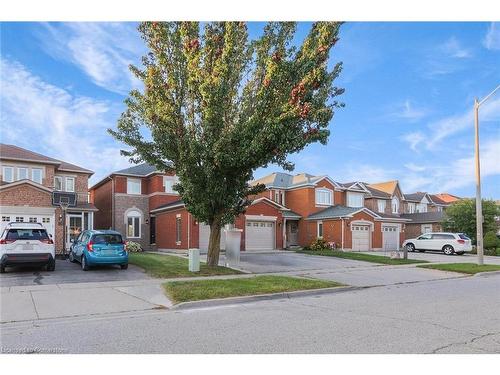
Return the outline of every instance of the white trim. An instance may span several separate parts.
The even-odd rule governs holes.
[[[331,189],[324,187],[316,187],[315,190],[315,206],[318,207],[329,207],[334,205],[334,191]],[[326,192],[330,194],[330,203],[324,203],[318,202],[318,193],[323,193]]]
[[[263,201],[271,204],[277,207],[282,210],[286,210],[289,211],[290,209],[268,198],[264,197],[260,197],[251,202],[250,206],[251,205],[253,205]]]
[[[76,188],[76,178],[71,176],[65,176],[64,180],[65,182],[64,191],[67,192],[75,192]],[[68,180],[72,180],[73,182],[73,189],[71,190],[68,189]]]
[[[128,195],[142,195],[142,179],[140,178],[128,178],[127,176],[126,183],[126,190]],[[139,192],[137,193],[130,192],[129,186],[129,182],[139,183]]]
[[[347,191],[346,194],[346,206],[352,208],[363,208],[365,205],[365,193],[364,193],[361,191]],[[355,205],[357,206],[351,205],[350,204],[350,198],[353,197],[359,197],[361,194],[361,205]]]
[[[159,208],[154,209],[149,212],[152,213],[160,213],[163,211],[167,211],[165,212],[175,209],[184,208],[185,206],[186,205],[182,202],[171,206]]]
[[[13,187],[24,184],[28,184],[40,190],[42,190],[51,193],[52,189],[49,188],[34,182],[30,180],[17,180],[19,181],[12,182],[4,185],[0,185],[0,190],[6,190]]]
[[[132,207],[127,209],[124,213],[125,234],[126,238],[132,238],[136,239],[138,238],[142,238],[142,225],[144,221],[144,216],[142,210],[134,206]],[[129,236],[128,233],[128,219],[131,218],[138,218],[139,235],[137,236]],[[133,231],[135,234],[135,228],[134,226]]]
[[[370,226],[371,230],[369,231],[373,232],[374,230],[374,223],[370,221],[364,220],[354,220],[350,222],[349,225],[352,232],[352,227],[353,225],[362,226],[366,226],[366,225]]]
[[[251,221],[276,221],[278,217],[274,216],[254,215],[245,215],[246,220]]]
[[[347,190],[351,189],[355,186],[357,185],[360,189],[357,189],[357,191],[361,190],[369,194],[371,194],[369,190],[367,189],[363,183],[359,182],[355,182],[347,188],[345,189]]]
[[[15,175],[14,177],[15,172],[15,168],[11,166],[3,166],[2,169],[2,179],[3,181],[11,183],[15,181]],[[11,171],[11,178],[10,180],[6,180],[5,177],[5,169],[10,169]]]

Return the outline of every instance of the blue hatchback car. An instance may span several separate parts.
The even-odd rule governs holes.
[[[68,259],[72,262],[80,262],[83,270],[86,271],[92,266],[101,265],[120,265],[121,269],[128,269],[128,254],[121,233],[110,230],[84,230],[78,237],[71,246]]]

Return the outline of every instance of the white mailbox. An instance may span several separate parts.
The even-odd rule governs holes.
[[[225,232],[225,260],[226,266],[237,266],[240,261],[240,249],[241,237],[242,229],[226,229]]]

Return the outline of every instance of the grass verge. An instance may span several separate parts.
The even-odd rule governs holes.
[[[204,280],[188,281],[176,281],[168,282],[163,284],[165,290],[170,299],[176,303],[201,300],[242,296],[258,295],[301,290],[317,289],[342,286],[342,284],[331,281],[307,279],[283,276],[255,276],[255,277],[231,279]]]
[[[471,263],[450,263],[448,264],[438,264],[424,265],[420,265],[417,267],[424,268],[434,269],[438,270],[454,272],[469,274],[475,274],[481,272],[500,271],[500,265],[491,265],[493,264],[485,265],[479,265]]]
[[[346,252],[327,250],[314,251],[310,250],[299,250],[298,253],[306,254],[310,255],[327,256],[355,260],[363,261],[382,264],[393,265],[407,264],[422,263],[429,263],[423,260],[409,259],[392,259],[388,257],[384,256],[367,254],[354,252]]]
[[[200,263],[200,272],[195,273],[188,271],[188,259],[170,255],[151,254],[139,253],[129,253],[129,263],[140,267],[144,269],[146,273],[154,277],[161,278],[189,277],[204,276],[222,275],[237,274],[241,274],[242,272],[221,266],[210,268],[204,263]]]

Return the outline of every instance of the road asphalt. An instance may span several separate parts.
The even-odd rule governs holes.
[[[329,295],[275,300],[188,310],[148,310],[120,313],[112,313],[1,324],[1,348],[3,352],[98,353],[500,353],[500,321],[497,317],[500,304],[500,274],[485,274],[479,276],[373,287]]]

